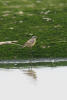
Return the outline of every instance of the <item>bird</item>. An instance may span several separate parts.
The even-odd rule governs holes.
[[[26,42],[25,43],[22,47],[25,48],[23,47],[27,47],[31,49],[30,52],[31,50],[30,54],[33,59],[32,48],[36,43],[37,36],[31,36],[33,37]],[[32,59],[30,59],[31,69],[32,67]]]
[[[26,42],[25,43],[23,46],[23,48],[26,47],[32,48],[36,43],[37,36],[31,36],[33,37]]]

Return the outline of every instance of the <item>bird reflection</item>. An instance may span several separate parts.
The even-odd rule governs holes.
[[[24,74],[28,75],[30,77],[35,80],[37,79],[36,73],[32,68],[30,69],[23,70],[24,72]]]

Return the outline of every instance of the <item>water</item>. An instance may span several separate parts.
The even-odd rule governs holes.
[[[52,67],[46,67],[42,66],[38,68],[29,69],[31,68],[24,69],[20,68],[22,69],[2,69],[1,67],[0,72],[0,100],[67,100],[67,66],[59,66],[51,68]]]
[[[32,62],[30,63],[36,63],[40,62],[38,63],[49,62],[67,62],[67,58],[46,58],[48,59],[44,58],[39,58],[41,59],[35,59],[23,60],[2,60],[4,61],[0,60],[0,64],[15,64],[13,63],[17,64],[21,63],[20,64],[28,63]]]

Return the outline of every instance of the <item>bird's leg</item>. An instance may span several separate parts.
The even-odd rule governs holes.
[[[32,47],[31,49],[30,56],[31,54],[30,62],[31,70],[32,68],[32,61],[33,57],[32,52]]]

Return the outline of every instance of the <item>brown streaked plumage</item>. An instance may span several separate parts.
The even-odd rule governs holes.
[[[26,47],[30,47],[31,48],[35,45],[36,41],[36,38],[38,37],[34,36],[26,42],[23,46],[23,48]]]

